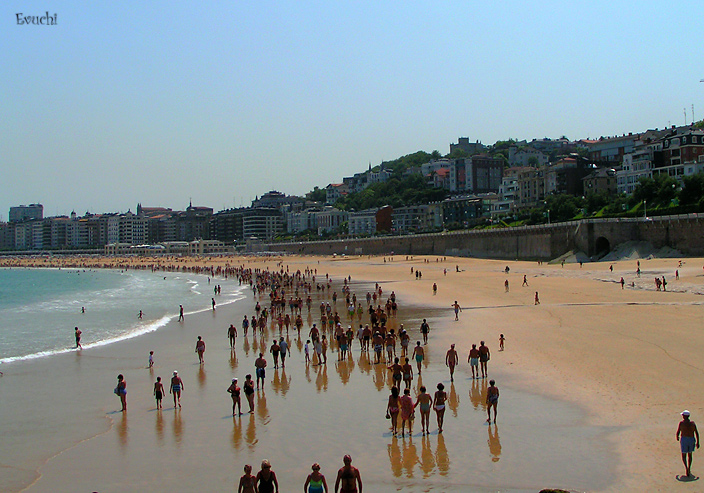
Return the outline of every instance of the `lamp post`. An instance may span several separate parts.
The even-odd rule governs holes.
[[[645,200],[643,201],[644,207],[644,218],[648,219],[647,218],[647,200]]]
[[[547,209],[547,214],[548,224],[552,223],[550,221],[550,209]]]

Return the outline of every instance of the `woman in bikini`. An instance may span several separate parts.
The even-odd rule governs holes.
[[[499,397],[499,389],[495,385],[495,380],[491,379],[489,382],[490,385],[487,390],[487,396],[486,400],[487,410],[488,416],[487,423],[491,423],[491,410],[493,406],[494,412],[494,423],[496,423],[497,406]]]
[[[252,466],[248,464],[244,466],[244,475],[240,479],[238,489],[238,493],[258,493],[255,482],[256,478],[251,474],[252,470]]]
[[[174,370],[170,386],[170,391],[173,395],[174,403],[174,408],[179,407],[180,409],[181,405],[180,402],[181,392],[184,388],[181,378],[178,376],[178,372]]]
[[[232,415],[235,417],[236,407],[239,407],[239,414],[242,414],[241,407],[241,403],[240,394],[241,390],[237,383],[238,383],[238,378],[233,378],[230,386],[227,390],[231,395],[233,403],[232,411]]]
[[[420,406],[421,423],[423,432],[423,436],[424,435],[429,432],[429,420],[430,410],[432,402],[432,398],[427,392],[425,386],[420,386],[420,393],[417,398],[414,408]]]
[[[391,390],[391,394],[389,397],[386,410],[387,416],[390,416],[391,424],[392,435],[396,437],[397,431],[397,420],[400,410],[399,396],[399,392],[398,388],[394,386]]]
[[[328,493],[328,487],[324,476],[320,472],[320,466],[317,462],[312,465],[312,473],[308,475],[308,476],[304,485],[304,493]]]
[[[444,390],[444,386],[442,383],[438,383],[437,388],[438,389],[435,393],[433,401],[433,407],[436,411],[438,427],[439,427],[438,433],[442,433],[443,429],[442,429],[444,417],[445,409],[445,402],[447,399],[447,395]]]
[[[250,414],[254,412],[254,383],[251,374],[247,374],[246,377],[243,390],[248,402],[249,408],[249,412]]]

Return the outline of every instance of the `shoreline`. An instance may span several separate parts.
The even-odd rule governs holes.
[[[507,351],[496,356],[509,356],[510,361],[494,364],[493,359],[489,370],[507,380],[502,384],[509,389],[529,388],[529,392],[535,392],[550,399],[576,405],[586,413],[582,418],[587,428],[582,433],[592,430],[596,434],[590,440],[599,441],[605,439],[612,443],[619,456],[618,464],[614,465],[613,483],[602,485],[604,491],[617,491],[621,489],[637,489],[643,485],[647,488],[656,483],[671,486],[671,478],[654,476],[662,465],[663,457],[657,454],[657,450],[672,450],[666,456],[673,472],[678,470],[676,448],[664,439],[670,435],[676,421],[668,421],[665,429],[656,432],[663,437],[658,439],[656,451],[649,449],[634,455],[639,459],[628,460],[627,457],[633,457],[632,449],[626,454],[627,449],[632,448],[634,439],[643,444],[648,443],[642,423],[637,426],[619,416],[624,408],[638,408],[638,403],[631,402],[632,397],[618,389],[605,388],[601,379],[588,377],[583,371],[585,362],[580,360],[571,363],[578,368],[570,370],[570,365],[560,365],[565,360],[556,349],[556,343],[548,339],[543,348],[529,337],[529,331],[536,331],[546,337],[562,337],[559,342],[569,345],[569,338],[557,328],[546,332],[541,325],[545,323],[544,314],[530,312],[530,318],[520,317],[526,309],[542,309],[549,306],[561,323],[568,320],[572,324],[578,315],[572,315],[566,310],[581,311],[595,306],[597,310],[612,308],[619,310],[634,308],[633,300],[621,301],[610,295],[604,300],[595,299],[582,305],[563,303],[550,305],[549,298],[553,296],[565,296],[564,282],[558,282],[559,290],[543,281],[568,281],[568,289],[577,289],[582,284],[594,284],[594,275],[606,270],[606,265],[587,278],[580,277],[578,266],[572,266],[564,271],[558,266],[548,266],[536,267],[534,263],[520,262],[509,262],[513,271],[519,270],[533,273],[529,279],[531,283],[543,282],[541,289],[542,307],[529,306],[533,299],[526,300],[523,292],[519,301],[514,300],[506,307],[495,302],[501,295],[481,293],[486,287],[484,278],[490,277],[492,284],[503,291],[502,280],[504,275],[499,268],[507,262],[470,259],[454,259],[438,265],[448,268],[456,263],[461,263],[467,272],[478,271],[478,277],[472,277],[468,285],[464,280],[456,286],[458,292],[466,291],[475,302],[470,310],[464,310],[460,317],[460,324],[454,327],[449,315],[449,303],[445,304],[448,295],[443,292],[444,282],[449,281],[441,272],[433,274],[423,273],[429,280],[415,281],[399,278],[400,270],[396,268],[394,276],[383,276],[384,270],[402,265],[405,270],[411,265],[424,270],[434,270],[435,263],[421,263],[423,257],[408,262],[397,260],[388,263],[392,265],[381,264],[380,259],[349,259],[344,261],[313,258],[287,257],[282,260],[289,265],[312,264],[320,260],[331,271],[353,270],[353,283],[366,270],[372,270],[378,278],[388,280],[384,283],[386,295],[392,289],[397,289],[400,299],[404,300],[403,307],[422,306],[425,310],[442,316],[438,329],[431,332],[431,341],[434,345],[467,336],[466,332],[476,332],[474,321],[483,326],[494,325],[509,327],[502,330],[507,333]],[[654,293],[635,289],[628,294],[645,298],[636,300],[659,310],[666,306],[650,299]],[[417,286],[427,289],[434,280],[440,284],[440,290],[436,298],[425,295]],[[626,402],[611,409],[604,409],[599,403],[613,398],[614,393]],[[514,316],[506,310],[519,312],[519,319],[529,326],[525,328],[515,327],[505,320]],[[500,418],[517,411],[510,409],[508,394],[500,407]],[[679,300],[671,301],[686,310],[701,303],[689,298],[686,302]],[[664,269],[664,265],[674,261],[666,260],[648,261],[650,265],[658,265],[657,269]],[[462,365],[462,358],[465,348],[461,346],[460,361],[460,371],[466,370],[466,363]],[[595,297],[603,286],[598,286],[596,293],[593,287],[586,294]],[[636,471],[649,470],[650,476],[637,476]],[[555,486],[543,478],[542,487]],[[545,361],[545,355],[556,358],[556,362]],[[647,470],[643,465],[644,459],[653,465]],[[579,330],[594,329],[583,323]],[[487,340],[493,348],[496,344],[487,335]],[[673,293],[674,296],[691,296],[686,293]],[[444,316],[441,311],[446,305],[448,310]],[[462,319],[470,319],[470,323],[464,324]],[[269,259],[269,268],[276,264]],[[482,305],[482,300],[494,302]],[[603,338],[613,334],[598,334]],[[689,408],[700,409],[690,404]],[[695,263],[692,258],[685,261]],[[502,456],[501,461],[509,460]],[[603,363],[603,357],[597,357]],[[498,364],[500,368],[492,370]],[[326,473],[330,477],[331,469]],[[536,320],[529,320],[536,315]],[[497,381],[500,387],[503,382]],[[555,406],[554,402],[547,407]],[[563,487],[571,487],[567,483]],[[618,272],[624,271],[617,267]],[[580,335],[580,342],[584,342]]]

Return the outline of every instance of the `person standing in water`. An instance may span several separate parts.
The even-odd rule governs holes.
[[[317,462],[312,465],[312,473],[308,475],[304,485],[304,493],[328,493],[328,488],[325,477],[320,472],[320,466]]]
[[[233,403],[232,410],[232,415],[235,416],[236,414],[236,408],[239,407],[239,414],[242,414],[241,407],[241,403],[240,394],[241,390],[238,384],[238,378],[233,378],[230,386],[226,391],[231,394],[232,399]]]
[[[429,432],[429,422],[430,410],[432,401],[432,397],[427,393],[425,386],[420,386],[420,393],[417,397],[417,400],[413,408],[420,406],[420,410],[422,430],[422,434],[424,435]]]
[[[121,412],[127,412],[126,395],[127,394],[126,387],[126,382],[123,375],[119,374],[117,377],[118,382],[116,387],[115,392],[120,398],[122,406]]]
[[[179,316],[178,320],[179,322],[183,322],[184,320],[184,312],[183,305],[179,305]]]
[[[235,342],[237,335],[237,331],[233,324],[230,324],[230,325],[228,329],[228,337],[230,342],[230,346],[233,350],[235,346]]]
[[[458,315],[458,313],[462,311],[462,309],[459,304],[457,300],[456,299],[452,306],[454,310],[455,316],[455,321],[457,321],[459,320]]]
[[[422,374],[421,373],[421,366],[422,362],[424,359],[424,349],[421,345],[421,341],[417,341],[417,344],[413,352],[413,357],[415,358],[417,365],[418,371],[418,375]]]
[[[74,332],[76,344],[76,348],[78,348],[82,349],[81,340],[82,331],[77,327],[75,327]]]
[[[344,466],[338,470],[338,473],[335,485],[335,493],[362,493],[362,480],[358,469],[351,465],[352,459],[350,455],[345,455],[343,459]]]

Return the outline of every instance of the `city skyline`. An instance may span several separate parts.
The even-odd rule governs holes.
[[[189,201],[219,210],[244,205],[272,189],[297,196],[375,165],[419,150],[447,152],[459,136],[492,144],[497,140],[570,137],[573,141],[683,124],[704,113],[703,66],[685,61],[697,34],[690,7],[678,5],[657,9],[634,2],[596,2],[576,7],[562,3],[485,5],[478,3],[404,4],[402,8],[372,3],[338,4],[222,4],[160,7],[133,2],[109,5],[68,2],[52,5],[32,1],[0,7],[1,37],[7,54],[0,81],[4,183],[0,217],[6,221],[10,206],[41,202],[47,214],[124,212],[138,204],[184,210]],[[58,19],[55,26],[15,25],[16,14],[44,15],[47,10]]]

